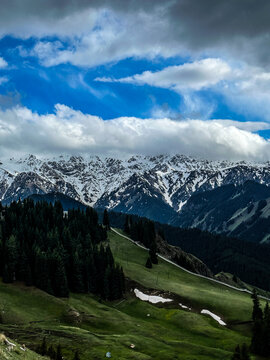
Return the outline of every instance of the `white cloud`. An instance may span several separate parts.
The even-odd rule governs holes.
[[[220,59],[216,58],[209,58],[189,63],[185,63],[182,65],[166,67],[160,71],[153,72],[151,71],[145,71],[141,74],[137,74],[132,76],[118,79],[106,78],[96,78],[96,81],[129,83],[139,85],[148,85],[157,87],[166,88],[181,92],[183,91],[190,90],[196,91],[201,89],[210,87],[227,78],[231,72],[231,70],[228,64]]]
[[[101,118],[76,111],[64,105],[56,105],[56,110],[54,114],[40,115],[32,112],[28,109],[23,107],[17,107],[0,112],[0,152],[3,156],[6,152],[24,152],[39,153],[48,152],[48,148],[53,153],[87,152],[94,153],[143,153],[147,154],[168,153],[181,153],[208,158],[214,158],[270,160],[270,142],[255,134],[251,133],[249,129],[264,129],[268,127],[265,123],[254,126],[249,123],[240,123],[235,121],[217,120],[205,121],[197,120],[174,121],[167,118],[159,119],[146,119],[123,117],[105,121]]]
[[[20,53],[25,56],[29,55],[38,57],[44,66],[52,66],[64,63],[70,63],[77,66],[90,67],[111,62],[116,62],[127,57],[154,58],[158,56],[170,57],[179,54],[183,48],[175,38],[168,41],[168,34],[170,26],[169,19],[160,17],[163,12],[159,9],[153,9],[150,15],[141,10],[135,14],[117,12],[109,9],[101,9],[94,12],[92,21],[88,23],[88,28],[65,36],[58,34],[59,40],[54,42],[42,39],[42,36],[31,51],[25,50]],[[89,8],[86,12],[92,11]],[[80,23],[77,28],[80,29]]]
[[[6,68],[8,65],[8,64],[3,57],[0,57],[0,69]]]

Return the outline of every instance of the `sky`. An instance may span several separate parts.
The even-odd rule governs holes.
[[[266,0],[170,0],[166,1],[124,0],[1,0],[0,23],[0,158],[25,153],[40,154],[83,153],[111,155],[116,154],[172,154],[179,153],[207,159],[220,159],[266,161],[270,160],[270,24],[269,20],[270,2]]]

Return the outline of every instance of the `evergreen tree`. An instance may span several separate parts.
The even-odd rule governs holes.
[[[263,314],[260,305],[257,292],[256,289],[253,289],[252,297],[253,303],[253,308],[252,317],[253,321],[260,320],[262,320],[263,316]]]
[[[152,246],[149,251],[149,256],[151,259],[152,264],[158,264],[158,258],[156,252],[153,248]]]
[[[44,336],[40,349],[40,354],[43,356],[47,355],[47,344],[46,339]]]
[[[56,252],[55,251],[54,258],[55,265],[54,278],[54,293],[56,296],[63,297],[68,297],[69,293],[66,275],[65,268],[63,262],[60,255]]]
[[[248,348],[246,344],[244,343],[241,348],[241,360],[250,360],[250,357]]]
[[[56,352],[52,345],[50,345],[47,351],[47,355],[48,355],[50,359],[55,360],[56,356]]]
[[[231,359],[234,360],[250,360],[250,357],[247,345],[245,344],[244,344],[241,346],[237,345],[235,349],[234,353]]]
[[[5,265],[5,271],[3,277],[3,281],[7,283],[13,282],[16,278],[16,274],[15,272],[18,259],[17,240],[17,238],[13,235],[11,235],[7,240],[5,246],[5,259],[4,257]]]
[[[147,258],[146,265],[144,265],[148,268],[152,268],[152,262],[150,256]]]
[[[57,347],[56,356],[56,360],[62,360],[63,359],[62,355],[62,351],[60,343]]]
[[[110,230],[110,226],[109,215],[107,209],[104,210],[103,219],[103,224],[106,229],[106,230]]]
[[[241,360],[241,350],[239,345],[237,345],[235,349],[234,353],[232,357],[232,360]]]
[[[76,352],[75,352],[73,360],[80,360],[79,355],[79,353],[77,349]]]
[[[124,232],[128,234],[130,234],[130,219],[129,215],[126,215],[124,227]]]

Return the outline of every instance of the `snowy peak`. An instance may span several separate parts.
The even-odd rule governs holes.
[[[29,155],[19,159],[12,158],[0,161],[0,199],[5,203],[29,196],[31,193],[38,194],[48,193],[53,191],[62,193],[91,206],[100,206],[127,212],[148,216],[152,218],[157,218],[155,212],[159,211],[158,219],[163,216],[165,222],[173,213],[179,212],[193,193],[214,189],[223,185],[231,184],[240,185],[249,179],[268,186],[270,182],[270,163],[237,162],[225,161],[213,161],[196,159],[183,155],[167,155],[149,156],[135,155],[127,158],[84,155],[63,155],[52,157],[40,157]]]

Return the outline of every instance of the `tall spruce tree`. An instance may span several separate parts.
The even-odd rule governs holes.
[[[241,346],[237,345],[235,349],[234,353],[231,359],[232,360],[250,360],[250,357],[248,348],[246,344],[244,344]]]
[[[147,259],[145,266],[150,269],[151,267],[152,269],[152,263],[150,255]]]
[[[263,316],[263,314],[258,297],[258,293],[257,292],[254,288],[251,296],[253,301],[253,308],[252,317],[253,321],[260,320],[262,320]]]
[[[73,360],[80,360],[79,354],[78,350],[76,350],[74,355]]]
[[[109,215],[107,209],[105,209],[103,215],[103,224],[106,229],[106,230],[110,230],[110,224]]]

